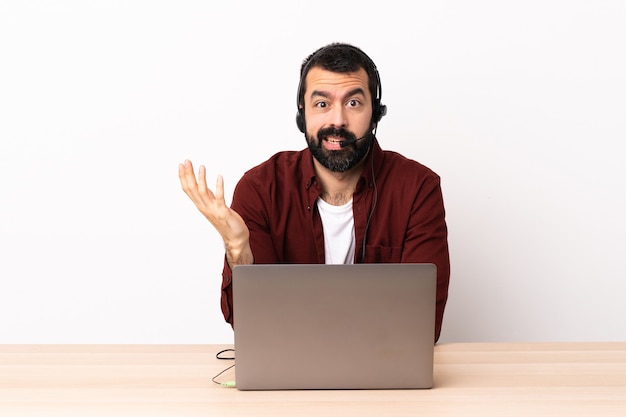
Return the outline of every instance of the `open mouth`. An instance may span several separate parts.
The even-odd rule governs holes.
[[[329,150],[338,150],[342,149],[340,144],[346,140],[343,138],[338,137],[334,136],[328,136],[323,139],[323,143],[325,148]]]

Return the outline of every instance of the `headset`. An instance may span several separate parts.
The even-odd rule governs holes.
[[[304,94],[303,88],[305,79],[314,62],[314,58],[325,52],[327,48],[339,46],[349,48],[353,50],[359,55],[364,58],[367,63],[366,71],[370,77],[372,72],[374,74],[376,87],[376,94],[372,101],[372,126],[377,124],[387,112],[387,106],[381,103],[382,89],[379,73],[374,63],[369,56],[360,49],[354,46],[346,44],[333,44],[321,48],[310,56],[306,61],[301,71],[301,75],[298,86],[297,97],[297,108],[296,123],[298,128],[302,133],[306,133],[306,127],[304,113],[304,106],[301,100]]]

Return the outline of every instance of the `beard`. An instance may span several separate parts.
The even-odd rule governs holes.
[[[317,141],[312,136],[307,138],[308,148],[316,160],[326,168],[333,172],[346,172],[353,168],[366,156],[375,136],[370,132],[361,138],[357,139],[354,133],[342,128],[325,128],[319,130],[317,134]],[[346,141],[356,140],[356,142],[338,150],[329,150],[323,147],[322,143],[324,139],[330,136],[336,137]]]

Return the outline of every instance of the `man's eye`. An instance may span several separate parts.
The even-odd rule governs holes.
[[[349,99],[348,106],[351,107],[356,107],[361,103],[358,100],[354,99],[350,100]]]
[[[317,102],[315,106],[319,108],[323,108],[327,107],[327,103],[325,102]]]

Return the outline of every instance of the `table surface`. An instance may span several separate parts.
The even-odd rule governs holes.
[[[460,343],[440,344],[435,347],[434,388],[426,390],[318,390],[286,391],[243,391],[215,384],[211,379],[234,362],[215,358],[217,351],[233,346],[221,345],[0,345],[0,416],[79,416],[86,417],[109,416],[375,416],[561,416],[626,416],[626,342],[601,343]],[[234,380],[234,368],[225,372],[218,380]]]

